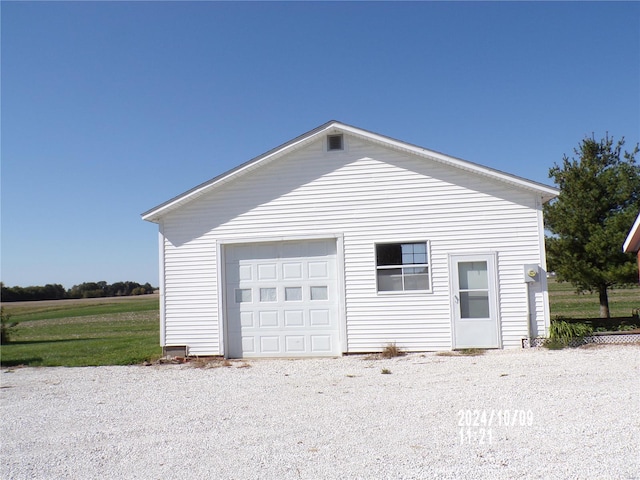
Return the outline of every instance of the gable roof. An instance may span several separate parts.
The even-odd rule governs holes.
[[[639,213],[623,245],[623,251],[628,253],[640,251],[640,213]]]
[[[141,219],[157,223],[161,217],[225,183],[305,146],[328,134],[341,133],[351,135],[390,148],[419,156],[439,163],[487,177],[536,193],[542,197],[544,203],[559,195],[559,191],[552,187],[474,163],[454,157],[352,126],[332,120],[277,147],[191,189],[143,213]]]

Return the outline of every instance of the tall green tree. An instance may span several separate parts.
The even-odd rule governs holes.
[[[622,245],[640,209],[640,166],[636,165],[635,156],[639,151],[638,144],[631,152],[623,151],[624,138],[615,143],[608,135],[598,142],[593,138],[585,138],[574,152],[577,157],[569,159],[565,154],[561,165],[555,164],[548,172],[561,192],[558,198],[546,205],[544,211],[546,229],[552,234],[546,238],[549,269],[556,272],[558,280],[571,282],[578,291],[598,291],[601,317],[609,318],[608,289],[617,284],[631,283],[637,280],[637,265],[633,255],[623,253]]]

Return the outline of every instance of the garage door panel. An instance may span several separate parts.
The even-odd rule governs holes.
[[[259,311],[259,328],[278,327],[278,311]]]
[[[269,286],[271,287],[263,287],[259,288],[259,303],[275,303],[278,301],[277,288]]]
[[[303,302],[303,288],[296,286],[294,287],[284,287],[284,298],[285,302]]]
[[[277,354],[281,352],[280,347],[280,336],[260,336],[260,353],[265,354]]]
[[[332,339],[330,335],[313,335],[310,337],[311,343],[311,349],[314,354],[321,354],[331,352],[333,351],[332,344]]]
[[[253,312],[241,312],[239,313],[240,319],[240,323],[241,327],[252,328],[254,327],[254,319]]]
[[[302,279],[303,263],[301,262],[297,262],[293,263],[285,263],[282,265],[283,271],[282,276],[283,280],[298,280]]]
[[[252,265],[242,265],[237,262],[226,262],[227,282],[230,284],[235,284],[241,281],[252,281],[254,275],[253,272]]]
[[[328,278],[328,262],[324,261],[309,261],[308,264],[308,277],[311,279],[324,279]]]
[[[248,354],[257,353],[255,349],[255,338],[251,336],[252,337],[242,337],[241,347],[243,352],[244,352]]]
[[[310,301],[321,301],[329,299],[328,292],[328,285],[317,285],[315,286],[311,286],[309,290],[310,290]]]
[[[227,307],[228,357],[254,356],[289,356],[334,355],[339,354],[338,306],[336,255],[335,239],[309,242],[286,242],[273,244],[235,245],[225,247],[226,268],[225,273]]]
[[[329,326],[331,322],[330,321],[330,311],[325,309],[323,310],[309,310],[310,318],[310,326]]]
[[[285,310],[284,315],[285,327],[304,327],[304,310]]]
[[[274,262],[273,264],[262,264],[257,266],[258,278],[259,281],[263,281],[276,280],[277,278],[277,266]]]
[[[244,303],[252,303],[253,300],[252,289],[248,288],[237,288],[233,289],[229,289],[229,293],[234,295],[231,300],[231,303],[239,304]]]
[[[305,337],[300,335],[295,336],[289,335],[285,337],[285,344],[287,353],[304,353],[306,349],[305,348]]]
[[[238,280],[247,281],[251,281],[253,278],[253,270],[251,265],[239,265],[238,270],[239,271]]]

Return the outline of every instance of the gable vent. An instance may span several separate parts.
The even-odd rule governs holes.
[[[327,138],[327,150],[331,151],[338,150],[342,150],[344,149],[343,144],[343,135],[341,134],[337,134],[335,135],[328,135]]]

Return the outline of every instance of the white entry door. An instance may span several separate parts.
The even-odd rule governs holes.
[[[452,292],[452,316],[453,348],[500,348],[497,292],[496,263],[495,254],[482,254],[480,255],[451,255],[450,260],[450,265]]]
[[[341,354],[339,338],[339,302],[336,260],[336,239],[269,243],[225,246],[226,328],[227,356],[231,358],[252,357],[279,357],[332,356]]]

